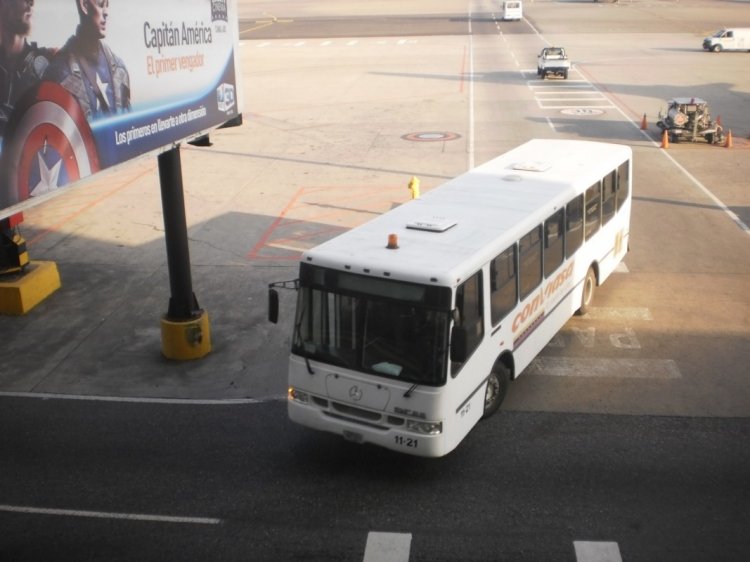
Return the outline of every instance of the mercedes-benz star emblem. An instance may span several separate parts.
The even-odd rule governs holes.
[[[349,393],[349,397],[354,401],[358,401],[362,399],[363,394],[362,390],[357,386],[355,385],[350,388]]]

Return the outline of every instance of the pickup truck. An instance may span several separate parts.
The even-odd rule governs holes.
[[[538,56],[537,65],[537,75],[543,79],[548,75],[561,75],[563,79],[567,79],[570,66],[570,62],[567,56],[564,48],[558,47],[545,47]]]

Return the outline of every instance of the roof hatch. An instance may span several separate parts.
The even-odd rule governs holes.
[[[515,164],[511,167],[515,170],[526,171],[539,172],[543,172],[552,167],[552,163],[547,161],[538,161],[522,161]]]
[[[438,216],[433,216],[429,217],[425,217],[407,223],[407,228],[412,229],[434,232],[444,232],[456,225],[457,221],[451,219],[446,217]]]

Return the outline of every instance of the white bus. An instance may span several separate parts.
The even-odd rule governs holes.
[[[575,312],[585,313],[592,303],[595,288],[609,276],[628,251],[631,204],[631,148],[622,145],[570,140],[532,140],[378,217],[302,254],[298,279],[291,282],[299,291],[289,366],[288,413],[292,421],[350,439],[420,456],[437,457],[451,452],[479,420],[497,411],[508,387]],[[278,292],[283,282],[270,285],[269,320],[278,318]]]
[[[522,1],[518,0],[514,0],[512,1],[504,1],[502,7],[503,8],[502,19],[505,21],[519,21],[523,18],[523,14]]]

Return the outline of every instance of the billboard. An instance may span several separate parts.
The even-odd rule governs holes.
[[[0,0],[0,220],[51,196],[63,188],[107,168],[203,134],[241,114],[238,63],[238,30],[235,0]]]

